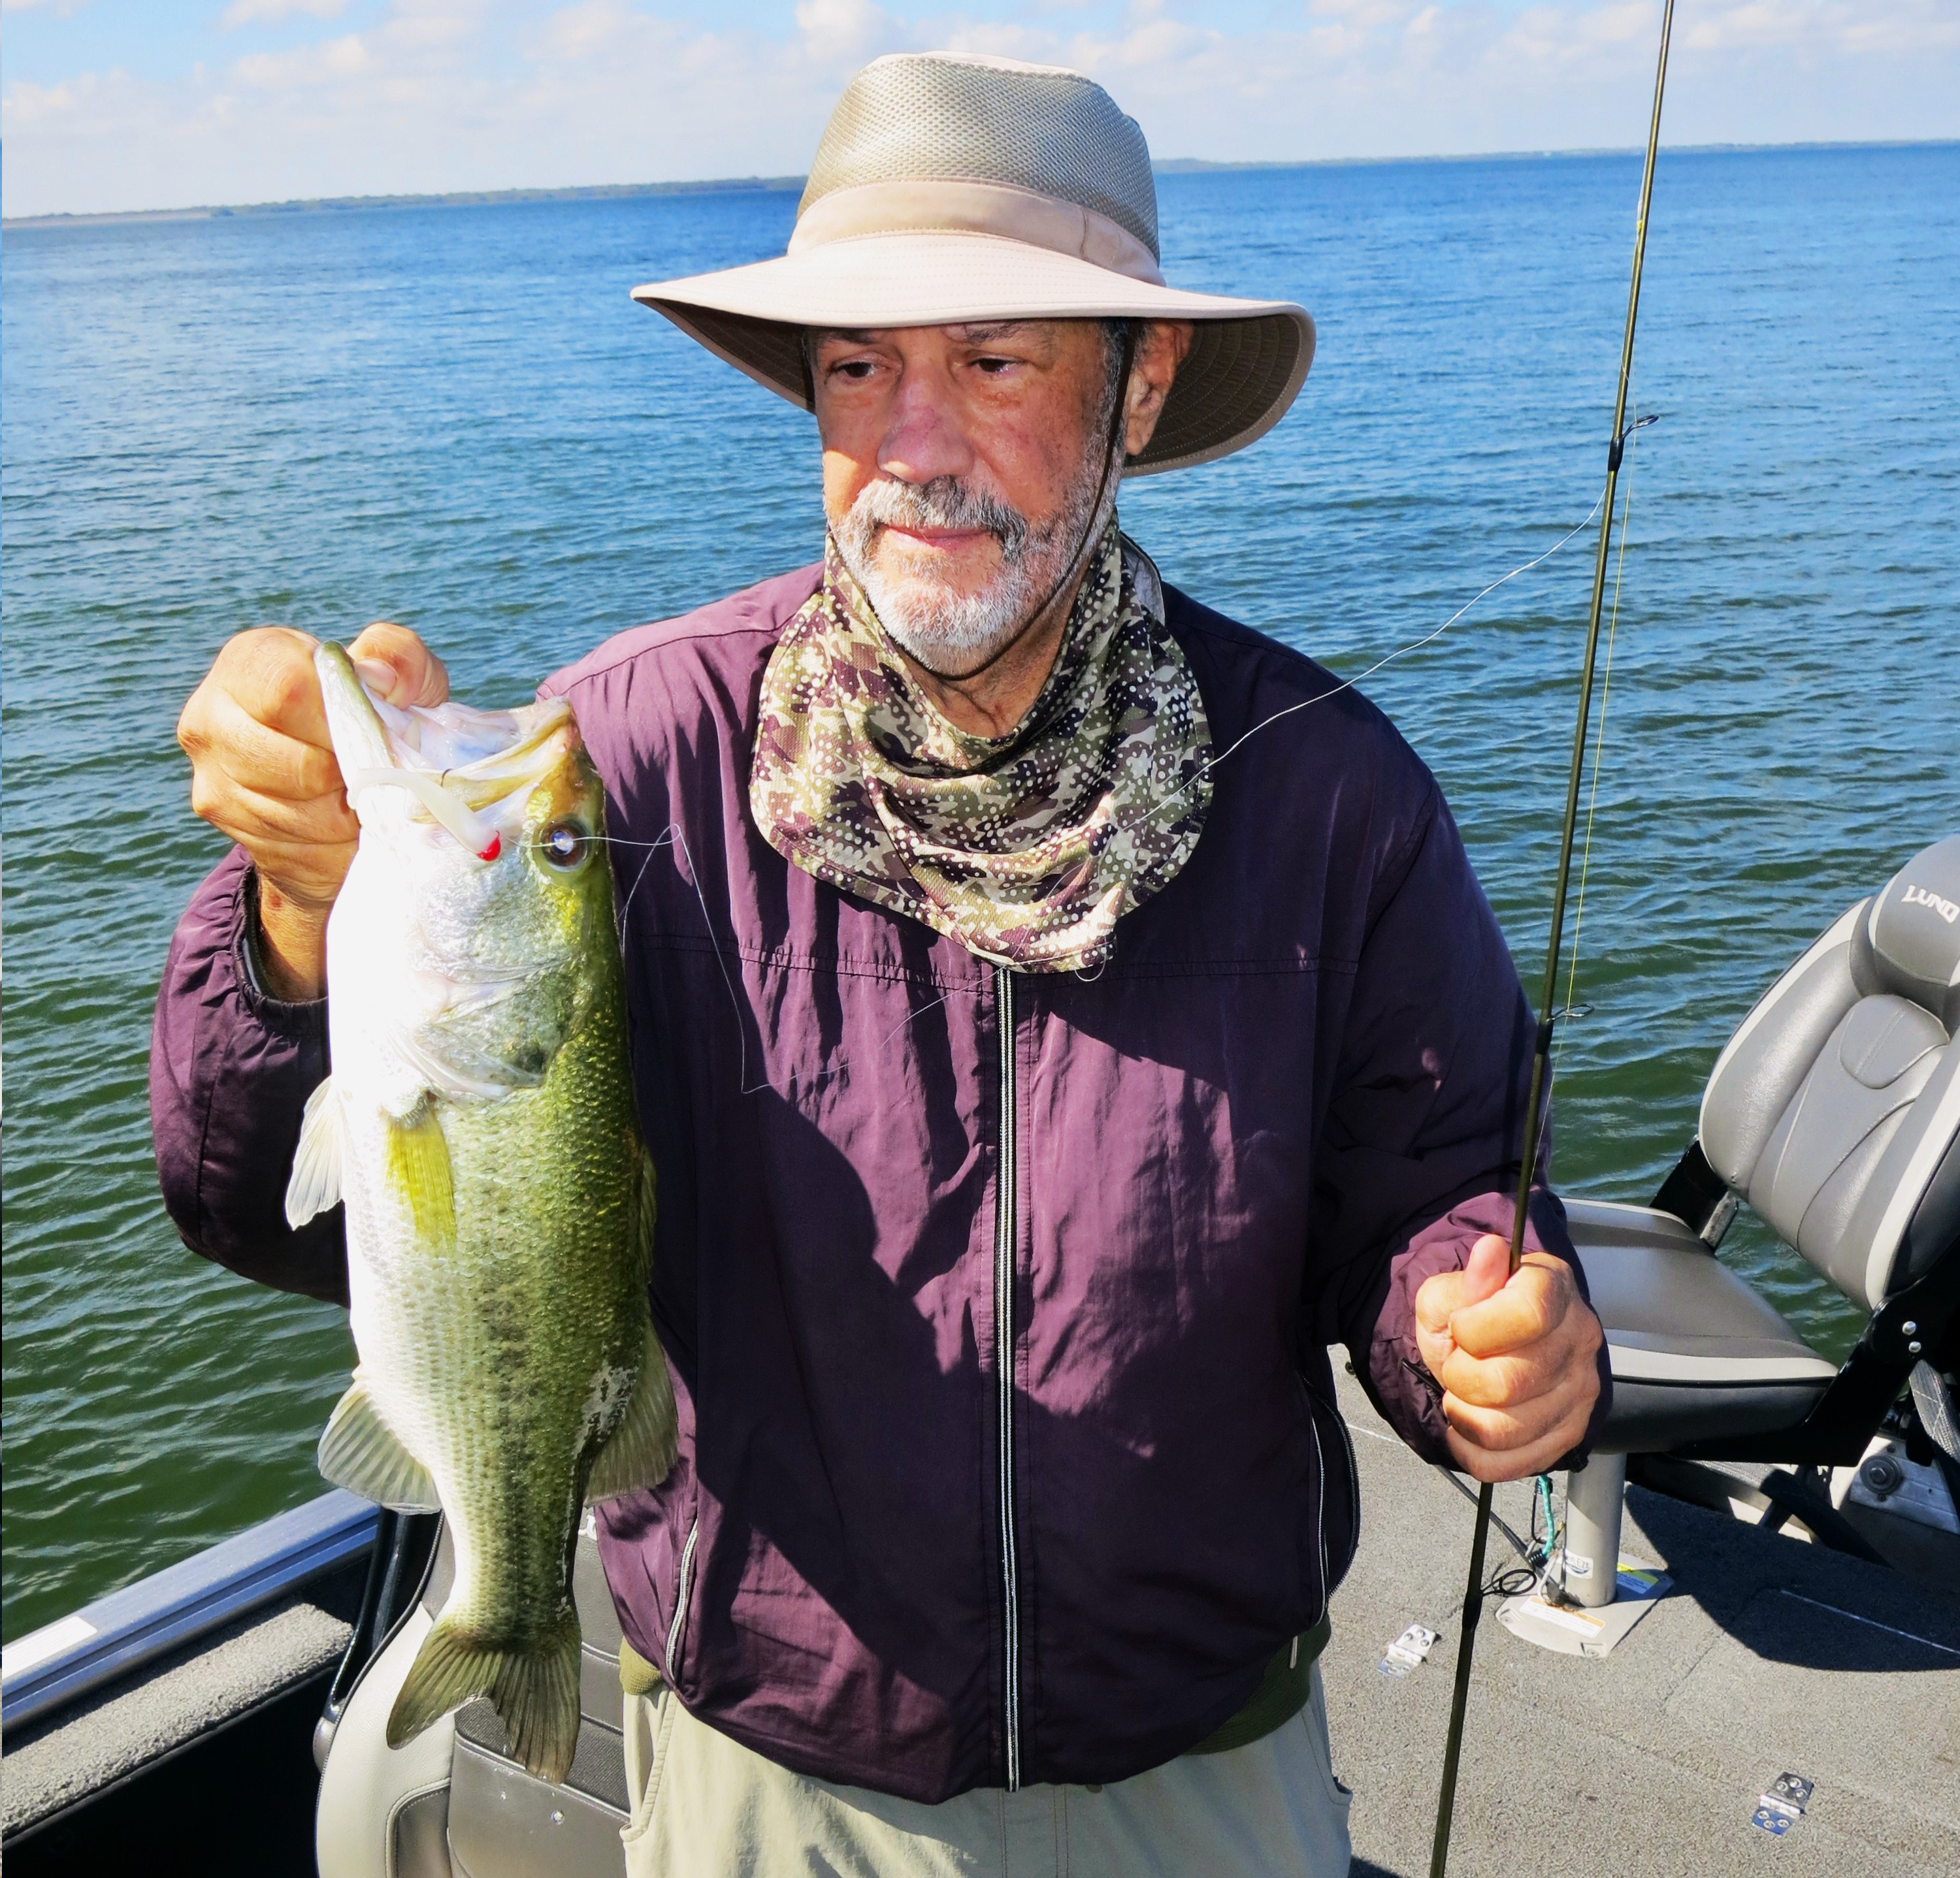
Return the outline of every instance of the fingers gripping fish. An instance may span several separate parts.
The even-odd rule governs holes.
[[[399,1511],[443,1511],[455,1549],[456,1581],[393,1707],[387,1739],[396,1746],[476,1694],[490,1697],[515,1754],[533,1774],[562,1780],[578,1739],[580,1633],[569,1580],[582,1505],[661,1480],[675,1452],[674,1397],[646,1303],[654,1186],[635,1114],[611,879],[602,843],[603,793],[567,706],[557,701],[502,713],[459,706],[401,712],[371,701],[340,647],[316,653],[333,745],[361,825],[358,848],[327,929],[332,1074],[308,1100],[285,1208],[294,1225],[344,1200],[356,1371],[320,1443],[321,1473],[348,1489]]]

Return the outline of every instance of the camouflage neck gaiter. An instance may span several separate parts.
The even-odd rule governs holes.
[[[749,799],[756,824],[778,852],[821,881],[922,922],[982,958],[1028,972],[1093,969],[1108,957],[1116,921],[1174,879],[1195,847],[1211,799],[1209,726],[1191,668],[1164,623],[1153,570],[1120,537],[1113,519],[1084,576],[1055,667],[1024,722],[1004,738],[974,736],[953,727],[918,689],[833,543],[827,545],[823,583],[786,628],[763,678]]]

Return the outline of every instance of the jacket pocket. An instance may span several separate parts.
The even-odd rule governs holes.
[[[1358,1545],[1360,1510],[1357,1467],[1351,1435],[1338,1409],[1303,1376],[1300,1385],[1316,1435],[1322,1478],[1317,1507],[1320,1529],[1323,1605],[1344,1578]]]
[[[690,1524],[682,1548],[676,1578],[674,1607],[665,1643],[666,1676],[669,1684],[677,1684],[687,1635],[689,1612],[693,1590],[700,1521],[698,1514]]]

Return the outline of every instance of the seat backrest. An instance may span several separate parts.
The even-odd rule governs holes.
[[[1960,1023],[1960,834],[1920,853],[1875,896],[1847,911],[1761,999],[1719,1057],[1704,1094],[1699,1129],[1703,1151],[1720,1176],[1813,1266],[1869,1311],[1923,1272],[1960,1232],[1960,1050],[1951,1041]]]

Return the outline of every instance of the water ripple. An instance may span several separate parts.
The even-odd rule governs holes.
[[[336,635],[390,616],[426,632],[473,701],[510,701],[602,636],[813,558],[821,527],[810,425],[626,300],[630,284],[779,251],[794,198],[748,195],[24,231],[7,237],[4,279],[4,686],[6,990],[5,1632],[19,1631],[318,1489],[311,1450],[350,1361],[339,1313],[258,1290],[184,1254],[161,1212],[143,1106],[148,1015],[170,928],[218,844],[189,816],[174,713],[227,634],[272,618]],[[1562,1182],[1628,1198],[1647,1195],[1686,1141],[1714,1052],[1761,987],[1834,914],[1960,818],[1952,747],[1960,549],[1960,150],[1665,155],[1657,183],[1634,408],[1663,414],[1632,455],[1633,510],[1577,996],[1591,1011],[1565,1033],[1557,1102]],[[1242,458],[1131,489],[1125,520],[1179,585],[1351,673],[1432,629],[1484,583],[1550,545],[1596,499],[1620,332],[1637,166],[1613,158],[1347,167],[1165,180],[1163,220],[1170,271],[1195,285],[1300,298],[1320,321],[1320,356],[1297,412]],[[1368,684],[1442,778],[1529,980],[1538,972],[1591,559],[1583,541]],[[1745,1223],[1725,1250],[1824,1350],[1842,1352],[1857,1320],[1831,1288]]]

